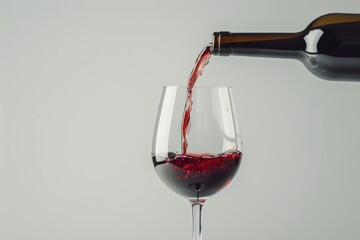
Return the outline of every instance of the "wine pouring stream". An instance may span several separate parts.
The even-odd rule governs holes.
[[[155,169],[161,180],[173,191],[189,200],[192,205],[193,215],[193,240],[201,240],[201,211],[206,199],[221,190],[230,182],[237,172],[242,158],[241,141],[238,137],[231,96],[229,88],[219,87],[198,88],[194,85],[213,55],[226,56],[232,55],[297,59],[304,63],[308,70],[315,75],[326,80],[347,81],[360,81],[360,14],[329,14],[320,17],[312,22],[305,30],[295,33],[244,33],[214,32],[213,37],[213,42],[207,45],[201,52],[190,75],[186,89],[182,89],[178,87],[164,87],[164,88],[154,133],[152,157]],[[207,105],[208,112],[202,112],[196,116],[195,121],[199,121],[199,116],[205,115],[205,122],[214,117],[214,112],[222,116],[222,120],[213,125],[209,124],[197,124],[195,129],[191,129],[192,113],[194,106],[198,112],[203,111],[194,104],[194,93],[198,100]],[[222,139],[223,146],[213,149],[213,145],[209,144],[207,151],[190,151],[188,147],[201,146],[208,142],[218,139]],[[194,141],[189,144],[188,137],[190,130],[194,135],[204,133],[209,135],[200,140]],[[186,94],[185,107],[177,110],[176,103],[181,101]],[[181,131],[177,126],[174,131],[171,126],[176,126],[176,118],[181,118]],[[225,106],[216,106],[212,102],[222,102]],[[220,127],[219,134],[215,137],[211,135]],[[180,149],[172,142],[177,142],[180,137]],[[176,112],[184,112],[180,116],[174,117]],[[231,130],[225,134],[225,128]]]

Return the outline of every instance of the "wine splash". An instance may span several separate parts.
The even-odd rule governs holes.
[[[205,67],[209,62],[212,54],[212,44],[208,44],[202,51],[199,55],[195,62],[195,65],[189,77],[187,87],[187,99],[184,112],[182,124],[182,153],[185,154],[187,153],[187,145],[188,147],[187,138],[187,134],[189,133],[190,127],[190,116],[192,108],[193,101],[192,98],[192,91],[197,79],[202,73]]]
[[[153,155],[153,162],[156,170],[161,180],[173,190],[184,197],[198,201],[203,200],[214,194],[228,185],[236,173],[240,165],[242,154],[240,151],[232,149],[220,154],[182,154],[168,153],[167,157]]]

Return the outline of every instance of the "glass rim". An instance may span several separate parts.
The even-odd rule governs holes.
[[[202,88],[213,89],[222,88],[233,89],[233,87],[231,86],[194,86],[193,89]],[[181,85],[175,86],[177,85],[170,85],[168,86],[163,86],[164,90],[166,88],[175,88],[186,89],[187,87],[188,86]]]

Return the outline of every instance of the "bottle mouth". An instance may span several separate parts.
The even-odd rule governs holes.
[[[229,48],[222,44],[223,37],[224,38],[230,38],[230,32],[225,31],[222,31],[218,32],[214,32],[213,34],[212,49],[212,53],[213,55],[228,56],[230,55],[230,48]]]

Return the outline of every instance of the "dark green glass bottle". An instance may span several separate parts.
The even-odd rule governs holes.
[[[213,35],[213,42],[212,51],[213,55],[227,56],[232,55],[265,57],[288,58],[297,59],[304,63],[308,70],[315,75],[321,78],[329,80],[360,81],[360,14],[347,14],[335,13],[322,16],[313,21],[306,29],[300,32],[290,33],[243,33],[215,32]]]

